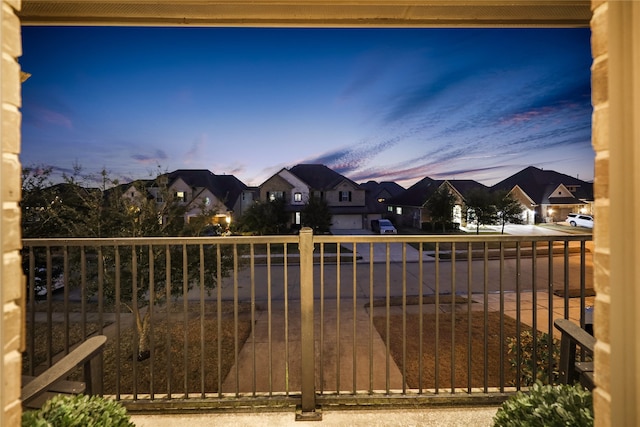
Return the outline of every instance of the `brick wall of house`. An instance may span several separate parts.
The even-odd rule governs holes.
[[[594,226],[594,241],[595,245],[594,264],[595,286],[597,293],[594,310],[596,318],[594,331],[598,341],[595,358],[597,387],[594,392],[594,404],[596,415],[596,426],[610,426],[610,386],[603,372],[608,371],[608,361],[610,357],[609,323],[603,321],[610,308],[609,281],[609,256],[610,250],[607,221],[603,221],[609,205],[608,176],[609,162],[609,109],[607,87],[607,25],[608,1],[592,0],[593,17],[591,22],[592,34],[591,46],[593,59],[592,70],[592,100],[593,108],[592,143],[596,154],[594,187],[595,207],[597,222]]]
[[[596,426],[640,425],[640,391],[637,386],[640,375],[640,348],[637,344],[637,338],[640,333],[640,288],[640,266],[637,261],[640,256],[640,212],[638,208],[640,189],[640,149],[638,143],[640,124],[637,119],[640,109],[640,3],[634,1],[592,0],[592,51],[594,60],[592,66],[593,146],[596,153],[594,186],[596,226],[594,236],[596,251],[594,257],[594,272],[597,295],[595,302],[595,335],[598,340],[595,353],[596,385],[594,399]]]
[[[24,281],[20,266],[19,249],[21,245],[19,200],[21,196],[21,168],[18,155],[20,150],[20,124],[21,116],[19,110],[21,103],[20,78],[20,67],[16,59],[21,55],[21,42],[20,23],[16,13],[20,6],[20,0],[2,0],[0,15],[1,22],[0,45],[2,50],[0,74],[0,121],[1,125],[0,136],[2,155],[0,167],[0,205],[2,209],[0,220],[2,253],[0,293],[3,306],[3,316],[0,326],[3,330],[0,334],[3,345],[3,359],[0,374],[2,385],[0,393],[3,410],[0,420],[0,425],[20,425],[21,407],[19,399],[20,395],[21,351],[23,347],[24,328],[23,315]]]

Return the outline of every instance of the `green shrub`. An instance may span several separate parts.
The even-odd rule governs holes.
[[[81,395],[59,395],[50,399],[38,410],[25,412],[22,417],[22,427],[107,427],[130,427],[134,426],[125,408],[118,402],[98,396]]]
[[[573,386],[565,385],[543,385],[537,381],[527,393],[519,392],[504,402],[493,419],[494,427],[538,426],[543,427],[568,426],[577,427],[585,427],[594,426],[592,394],[579,384]]]
[[[559,340],[553,338],[551,350],[549,347],[549,334],[538,332],[537,336],[535,365],[536,369],[536,374],[534,378],[534,357],[533,335],[531,330],[526,330],[521,332],[520,345],[520,357],[518,361],[518,345],[517,337],[507,337],[507,343],[509,358],[509,362],[515,373],[519,363],[520,367],[520,381],[521,385],[528,386],[532,385],[538,380],[548,383],[557,383],[559,376],[559,359],[560,351]],[[549,372],[550,357],[552,358],[551,363],[552,372]]]

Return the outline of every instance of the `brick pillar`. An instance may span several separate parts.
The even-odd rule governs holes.
[[[640,153],[640,124],[638,118],[640,109],[640,2],[592,0],[592,51],[594,60],[592,68],[593,146],[596,153],[595,172],[595,211],[596,223],[594,233],[595,248],[594,263],[595,286],[597,293],[595,304],[596,367],[594,399],[596,426],[624,426],[639,425],[640,393],[637,389],[640,372],[640,350],[637,343],[640,330],[640,267],[637,262],[640,257]]]
[[[23,306],[22,301],[25,296],[19,251],[21,244],[20,210],[18,204],[21,194],[21,168],[19,159],[20,143],[20,123],[21,117],[19,109],[21,105],[20,84],[20,69],[17,59],[21,54],[20,22],[15,12],[20,9],[20,0],[2,0],[0,11],[1,26],[0,31],[1,60],[0,71],[0,141],[2,157],[0,163],[0,242],[2,250],[2,261],[0,265],[0,300],[4,309],[0,321],[0,340],[3,344],[2,361],[0,368],[2,413],[0,420],[0,425],[20,425],[21,410],[20,395],[21,352],[23,348],[24,337]]]

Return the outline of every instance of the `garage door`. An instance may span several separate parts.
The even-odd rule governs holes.
[[[332,224],[331,228],[336,229],[363,229],[362,215],[332,215]]]

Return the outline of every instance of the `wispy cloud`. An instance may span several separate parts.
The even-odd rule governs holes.
[[[141,153],[132,155],[131,158],[137,162],[143,164],[151,164],[155,163],[159,164],[168,159],[167,153],[160,149],[156,149],[155,153],[149,154],[143,154]]]
[[[73,123],[71,118],[66,114],[60,111],[48,108],[42,105],[36,105],[31,107],[29,111],[24,114],[25,121],[36,127],[43,127],[47,125],[51,125],[68,129],[73,129]]]
[[[203,151],[206,147],[208,138],[206,134],[202,134],[194,140],[190,148],[185,154],[184,162],[186,165],[190,165],[194,163],[199,161]]]

